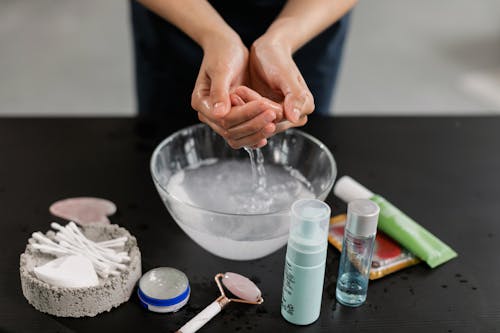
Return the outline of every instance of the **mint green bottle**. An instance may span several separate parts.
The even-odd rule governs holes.
[[[324,202],[314,199],[302,199],[293,203],[291,210],[291,223],[286,255],[281,310],[282,316],[288,321],[297,325],[308,325],[317,320],[320,314],[327,250],[327,244],[330,214],[330,207]]]

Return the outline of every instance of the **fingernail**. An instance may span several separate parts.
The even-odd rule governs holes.
[[[218,102],[213,105],[213,113],[217,114],[221,114],[225,111],[224,104],[223,102]]]
[[[261,148],[267,144],[267,138],[266,140],[265,138],[261,140],[256,144],[252,146],[253,149],[260,148]]]
[[[276,126],[275,125],[271,123],[264,127],[264,133],[265,135],[269,135],[273,133],[274,133],[274,132],[276,128]]]
[[[267,122],[271,122],[276,119],[276,116],[274,112],[269,112],[271,113],[267,113],[264,117],[265,121]]]
[[[297,108],[295,108],[292,110],[293,116],[294,119],[291,119],[295,122],[299,120],[301,114],[299,109]]]

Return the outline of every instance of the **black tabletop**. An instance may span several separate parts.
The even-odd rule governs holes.
[[[130,118],[54,119],[0,119],[0,224],[1,228],[0,259],[0,332],[173,332],[216,298],[218,293],[213,277],[217,272],[234,271],[251,277],[263,292],[265,303],[259,306],[232,304],[203,328],[204,332],[495,332],[500,331],[500,118],[313,118],[304,129],[323,141],[333,153],[338,165],[339,175],[349,174],[374,191],[383,195],[458,252],[457,258],[435,269],[420,264],[370,283],[367,302],[355,310],[337,304],[334,296],[339,254],[336,249],[329,245],[321,316],[317,322],[305,327],[291,325],[280,316],[280,305],[285,248],[259,260],[240,262],[222,259],[208,253],[188,238],[172,220],[156,192],[149,173],[149,159],[155,145],[165,136],[195,120],[188,119],[144,121]],[[110,199],[120,208],[111,221],[123,226],[137,237],[142,254],[143,272],[158,266],[172,266],[184,271],[190,279],[192,294],[188,305],[176,314],[154,314],[142,308],[134,294],[128,302],[108,313],[85,319],[57,318],[37,311],[23,298],[19,275],[19,258],[32,231],[47,230],[52,219],[48,211],[49,205],[58,199],[76,196],[95,196]],[[327,200],[335,213],[344,213],[346,206],[331,194]]]

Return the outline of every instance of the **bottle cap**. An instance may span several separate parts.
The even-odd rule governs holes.
[[[359,199],[368,199],[374,196],[374,193],[369,190],[365,187],[352,178],[348,176],[344,176],[337,180],[333,190],[335,195],[344,201],[348,203],[354,200]]]
[[[360,199],[349,202],[348,206],[347,217],[347,222],[346,229],[352,234],[365,237],[371,236],[376,234],[378,218],[380,209],[378,205],[372,201],[367,199]]]

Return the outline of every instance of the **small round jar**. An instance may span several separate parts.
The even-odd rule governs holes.
[[[182,272],[174,268],[168,267],[159,267],[151,270],[144,274],[139,281],[138,294],[139,299],[142,305],[149,310],[154,312],[163,313],[173,312],[177,311],[181,308],[188,302],[190,294],[190,288],[187,276]]]

